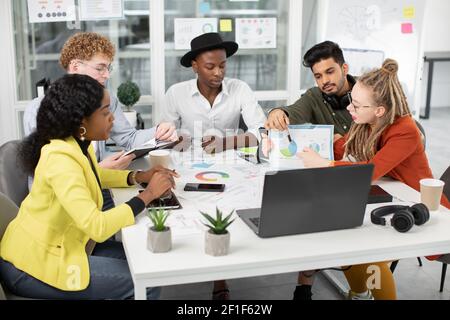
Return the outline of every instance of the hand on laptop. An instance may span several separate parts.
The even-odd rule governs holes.
[[[297,155],[301,160],[302,158],[305,168],[318,168],[327,167],[331,166],[332,162],[332,161],[323,158],[317,153],[311,149],[309,148],[304,148],[303,152],[298,153]]]
[[[127,169],[131,162],[135,157],[135,154],[130,154],[122,157],[122,156],[125,152],[126,151],[121,151],[103,159],[99,164],[100,168],[111,169],[122,170]]]

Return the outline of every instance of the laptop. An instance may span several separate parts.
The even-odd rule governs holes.
[[[265,238],[346,229],[361,226],[363,222],[368,196],[371,186],[371,179],[374,166],[371,164],[312,169],[301,169],[266,173],[265,178],[261,208],[253,209],[237,210],[238,215],[259,237]]]

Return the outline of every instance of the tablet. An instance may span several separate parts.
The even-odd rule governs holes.
[[[128,151],[121,156],[122,157],[124,157],[128,155],[133,153],[135,155],[135,159],[139,158],[147,154],[151,151],[158,149],[154,147],[146,147],[144,148],[134,148]]]
[[[153,209],[162,209],[171,210],[182,209],[182,207],[179,201],[174,193],[173,194],[172,192],[171,197],[163,198],[159,198],[154,200],[146,206],[148,207],[146,208]],[[142,193],[143,190],[138,191]]]
[[[147,208],[152,209],[152,208],[159,209],[166,209],[168,210],[181,209],[182,207],[176,196],[172,192],[172,196],[168,198],[161,198],[153,200],[147,207]]]
[[[179,142],[177,141],[173,142],[165,142],[157,146],[151,145],[147,146],[143,146],[135,148],[132,149],[123,154],[121,157],[123,157],[132,153],[135,154],[135,158],[133,160],[141,157],[146,155],[147,154],[151,151],[161,149],[169,149],[176,145]]]

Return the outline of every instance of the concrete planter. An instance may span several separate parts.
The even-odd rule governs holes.
[[[211,232],[212,231],[207,231],[205,234],[205,253],[212,256],[224,256],[228,254],[230,245],[230,234],[228,231],[226,234],[222,234],[218,235]]]
[[[172,247],[172,242],[171,231],[169,227],[167,227],[165,231],[160,231],[162,232],[155,231],[153,227],[149,227],[148,230],[147,244],[147,248],[154,253],[162,253],[170,251]]]
[[[136,128],[137,124],[137,112],[134,110],[130,110],[132,111],[125,111],[123,112],[125,116],[131,127]]]

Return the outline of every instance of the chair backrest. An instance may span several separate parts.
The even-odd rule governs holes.
[[[444,181],[445,183],[444,189],[443,192],[447,199],[450,199],[450,165],[441,177],[440,180]]]
[[[416,120],[417,121],[415,121],[418,128],[420,132],[422,137],[422,141],[425,149],[426,149],[426,135],[425,130],[421,124]]]
[[[4,194],[0,192],[0,242],[6,229],[9,223],[16,217],[19,210],[18,206],[12,201]]]
[[[9,198],[19,207],[21,203],[28,193],[28,176],[20,168],[18,158],[18,149],[20,141],[16,140],[14,141],[10,141],[0,146],[0,191]]]
[[[240,115],[239,124],[239,129],[244,130],[242,131],[247,132],[248,130],[248,128],[242,116],[243,115]]]
[[[15,218],[17,214],[19,209],[14,202],[11,201],[7,196],[0,192],[0,242],[9,223]],[[0,300],[5,300],[6,296],[3,289],[0,280]]]
[[[0,284],[0,301],[2,300],[6,300],[6,297],[3,290],[1,283]]]

